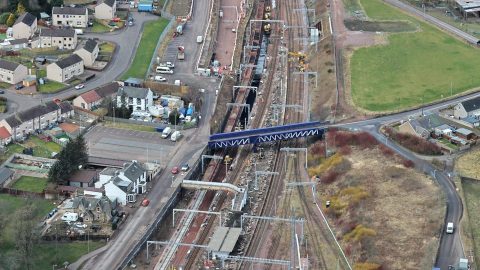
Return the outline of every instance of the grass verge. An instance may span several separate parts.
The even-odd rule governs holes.
[[[93,33],[99,33],[110,32],[111,28],[95,20],[91,29]]]
[[[409,21],[418,27],[419,31],[412,33],[389,34],[389,45],[356,49],[351,58],[351,88],[353,100],[356,105],[364,109],[376,112],[398,110],[417,106],[447,97],[480,86],[480,77],[476,76],[480,71],[480,67],[476,64],[480,59],[480,55],[476,49],[456,39],[425,23],[421,22],[378,0],[361,0],[362,5],[370,18],[376,20],[388,20]]]
[[[54,93],[58,92],[64,88],[65,86],[65,84],[58,82],[50,80],[48,80],[45,84],[41,85],[42,84],[38,84],[37,88],[38,92],[43,93]]]
[[[25,191],[41,193],[47,186],[48,183],[48,179],[44,178],[35,177],[29,176],[22,176],[13,184],[12,188],[13,188]]]
[[[160,36],[167,25],[168,25],[169,21],[161,17],[159,20],[148,22],[145,23],[139,46],[136,51],[135,57],[129,69],[126,73],[122,75],[121,79],[124,80],[130,77],[140,78],[144,78],[148,70],[149,64],[151,60],[155,50],[158,41]]]
[[[462,180],[462,187],[464,192],[465,198],[465,202],[468,215],[470,221],[470,225],[473,241],[475,261],[478,261],[480,258],[480,254],[479,250],[480,246],[480,225],[477,221],[480,217],[480,182],[466,180]]]
[[[480,179],[480,149],[478,148],[476,149],[468,152],[464,155],[463,155],[456,161],[455,168],[458,173],[462,176],[470,178],[473,178]]]

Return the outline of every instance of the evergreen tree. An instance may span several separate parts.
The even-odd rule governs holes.
[[[80,135],[74,140],[69,141],[66,145],[61,151],[58,156],[58,160],[54,163],[48,174],[49,181],[54,182],[58,184],[63,184],[67,181],[71,174],[78,170],[80,165],[84,165],[87,163],[88,159],[87,147],[83,136]]]
[[[62,0],[51,0],[50,3],[52,7],[55,6],[60,6],[64,5],[64,1]]]
[[[169,120],[170,124],[177,125],[180,123],[180,114],[177,109],[175,109],[171,111],[169,115]]]
[[[6,23],[8,27],[12,27],[15,22],[16,18],[15,14],[11,13],[8,18]]]
[[[24,5],[20,2],[17,5],[16,11],[16,15],[19,16],[26,12],[26,9]]]

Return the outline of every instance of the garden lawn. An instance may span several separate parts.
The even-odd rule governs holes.
[[[32,260],[35,269],[50,269],[56,264],[59,268],[66,260],[70,263],[75,261],[87,252],[88,247],[86,242],[73,242],[67,243],[59,241],[58,245],[54,242],[37,243]],[[0,234],[0,253],[6,257],[13,255],[17,252],[15,249],[15,220],[16,212],[26,206],[27,200],[22,197],[17,197],[6,194],[0,194],[0,216],[6,217],[7,224]],[[35,220],[41,221],[55,206],[52,201],[41,199],[31,199],[38,210]],[[90,241],[90,252],[104,245],[104,242]]]
[[[97,21],[94,21],[93,24],[92,28],[92,32],[97,33],[109,32],[111,29],[111,28]]]
[[[28,176],[22,176],[13,184],[12,188],[13,188],[25,191],[41,193],[47,186],[48,182],[48,178],[43,178]]]
[[[33,156],[43,157],[47,158],[51,158],[53,152],[59,153],[63,147],[54,142],[46,142],[42,140],[36,136],[30,136],[30,138],[21,144],[17,143],[12,143],[7,146],[5,151],[0,156],[0,161],[5,161],[11,155],[15,153],[22,153],[23,149],[29,147],[33,147]]]
[[[369,17],[374,20],[407,20],[418,26],[419,31],[412,33],[402,33],[390,34],[388,38],[390,44],[357,49],[351,57],[351,90],[354,103],[364,109],[377,112],[398,110],[414,107],[456,94],[480,86],[480,65],[476,64],[480,61],[480,51],[448,35],[425,23],[419,21],[378,0],[361,0],[361,3]]]
[[[136,51],[135,57],[129,69],[122,77],[123,80],[127,79],[130,77],[140,78],[144,78],[146,74],[160,36],[164,29],[168,24],[169,21],[163,18],[158,19],[158,20],[145,23],[139,46]]]
[[[50,80],[48,80],[45,84],[41,85],[40,83],[37,88],[40,93],[54,93],[58,92],[65,87],[65,84],[62,84],[62,83]]]

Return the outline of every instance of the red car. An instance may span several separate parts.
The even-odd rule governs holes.
[[[179,168],[177,167],[173,167],[171,171],[172,174],[178,174],[179,172]]]

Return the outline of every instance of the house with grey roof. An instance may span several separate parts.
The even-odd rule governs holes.
[[[74,29],[70,28],[53,29],[43,28],[40,32],[38,39],[34,43],[32,40],[32,47],[46,48],[53,47],[57,47],[58,49],[73,50],[77,47],[77,34]]]
[[[455,118],[458,119],[466,118],[469,116],[480,116],[480,97],[475,98],[471,99],[458,103],[454,108],[454,112],[453,113]]]
[[[72,209],[74,213],[77,213],[79,217],[82,217],[84,223],[89,225],[93,223],[98,224],[104,224],[110,222],[112,215],[112,211],[115,207],[109,199],[108,197],[96,198],[85,196],[78,196],[72,199],[71,209]]]
[[[4,127],[11,135],[13,140],[22,140],[27,135],[32,133],[37,130],[45,129],[49,124],[54,124],[63,119],[72,115],[73,115],[73,107],[65,102],[58,104],[52,101],[48,101],[48,102],[14,114],[0,121],[0,128]]]
[[[30,38],[36,33],[37,29],[37,20],[36,16],[32,15],[31,13],[25,12],[17,18],[17,19],[12,27],[13,31],[13,38],[18,39],[28,39]]]
[[[436,128],[448,123],[441,117],[436,114],[426,115],[426,116],[415,119],[410,119],[406,121],[399,126],[399,132],[406,133],[421,137],[426,139],[430,137],[434,133]]]
[[[92,39],[88,39],[85,43],[83,47],[75,51],[75,55],[76,54],[82,58],[85,66],[89,67],[93,66],[93,64],[98,56],[99,51],[99,47],[97,42],[96,41]]]
[[[75,53],[54,63],[49,64],[46,69],[47,71],[47,77],[48,79],[63,83],[70,80],[76,76],[83,74],[84,70],[84,64],[82,58]]]
[[[148,88],[137,88],[128,86],[120,87],[117,93],[117,107],[121,107],[123,105],[133,110],[133,112],[142,111],[147,111],[148,108],[153,105],[153,92]]]
[[[96,19],[109,20],[113,19],[115,17],[117,5],[116,0],[103,0],[102,2],[98,4],[95,8],[95,17]]]
[[[54,26],[68,26],[76,28],[86,28],[88,25],[88,9],[85,7],[53,7],[52,12],[52,22]]]
[[[142,194],[146,192],[147,172],[143,164],[142,164],[134,160],[131,162],[125,163],[122,169],[108,168],[105,169],[99,173],[99,181],[95,183],[95,187],[98,188],[104,187],[106,196],[112,200],[115,199],[124,206],[128,202],[135,202],[137,194]]]
[[[5,82],[11,84],[16,84],[23,81],[24,78],[28,75],[28,71],[27,67],[21,64],[0,59],[0,80],[1,82]]]

